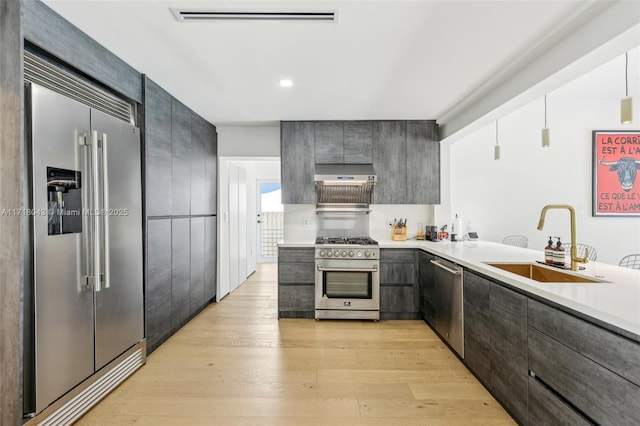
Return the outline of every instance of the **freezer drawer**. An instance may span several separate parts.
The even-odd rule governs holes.
[[[435,266],[434,271],[435,292],[434,296],[435,314],[435,326],[436,330],[461,357],[464,358],[463,319],[463,269],[453,263],[447,262],[441,259],[429,260]]]

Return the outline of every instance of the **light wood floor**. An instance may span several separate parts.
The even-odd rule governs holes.
[[[422,321],[384,321],[378,322],[277,319],[277,265],[261,264],[250,279],[219,303],[210,306],[148,357],[147,364],[80,420],[77,425],[141,425],[145,426],[272,425],[284,426],[303,425],[394,425],[514,425],[513,420]]]

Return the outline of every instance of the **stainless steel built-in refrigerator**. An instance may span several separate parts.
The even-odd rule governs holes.
[[[27,125],[26,132],[30,152],[27,156],[31,208],[28,212],[30,246],[26,251],[31,268],[26,273],[25,310],[25,410],[33,415],[38,413],[128,349],[143,339],[143,296],[140,131],[128,122],[113,117],[46,88],[31,84],[27,89]]]

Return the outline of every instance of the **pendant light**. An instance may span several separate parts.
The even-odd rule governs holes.
[[[496,119],[495,126],[495,135],[496,143],[494,147],[494,160],[499,160],[500,158],[500,147],[498,141],[498,122]]]
[[[632,98],[628,94],[628,52],[625,52],[625,97],[621,99],[620,108],[621,124],[632,124]]]
[[[543,128],[541,133],[542,139],[542,147],[549,147],[550,145],[550,139],[549,130],[547,126],[547,96],[545,93],[544,100],[544,128]]]

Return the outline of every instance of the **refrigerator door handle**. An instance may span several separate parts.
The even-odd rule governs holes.
[[[110,262],[110,246],[109,237],[110,233],[109,228],[110,215],[109,198],[109,182],[108,151],[107,134],[103,132],[102,137],[102,160],[103,200],[103,212],[104,234],[104,288],[106,289],[110,288],[110,274],[109,270]]]
[[[101,291],[101,255],[100,251],[101,243],[101,235],[100,218],[101,214],[100,205],[100,179],[98,178],[99,162],[99,154],[98,149],[99,147],[98,132],[94,130],[92,132],[92,157],[93,179],[93,210],[94,226],[93,263],[94,288],[96,292]]]

